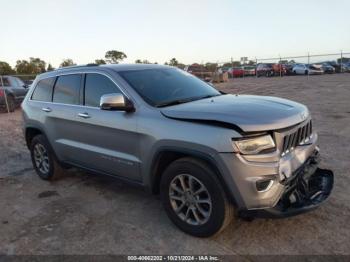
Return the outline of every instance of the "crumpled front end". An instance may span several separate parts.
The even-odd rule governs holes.
[[[331,193],[333,186],[334,176],[332,170],[321,169],[317,167],[318,163],[318,151],[317,150],[299,169],[295,171],[291,177],[283,182],[284,190],[277,204],[273,207],[264,209],[242,210],[240,212],[240,217],[250,218],[254,217],[273,218],[282,218],[297,215],[315,209],[327,199]]]
[[[333,174],[331,170],[318,169],[319,150],[317,146],[317,142],[318,136],[312,129],[311,119],[307,119],[302,123],[296,126],[286,129],[273,131],[271,134],[274,138],[276,145],[275,151],[261,154],[249,155],[245,155],[238,152],[233,154],[220,154],[221,159],[223,160],[235,185],[237,207],[241,216],[250,217],[256,216],[273,217],[282,217],[294,215],[310,210],[316,207],[326,200],[330,194],[333,187]]]

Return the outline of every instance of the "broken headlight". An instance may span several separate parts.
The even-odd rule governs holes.
[[[261,136],[252,138],[246,138],[238,140],[233,141],[234,144],[241,154],[257,154],[265,150],[275,148],[275,144],[274,141],[270,135],[263,135],[265,136]]]

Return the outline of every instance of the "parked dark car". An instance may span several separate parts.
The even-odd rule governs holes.
[[[274,69],[273,68],[273,64],[271,63],[261,63],[263,64],[258,64],[257,67],[256,71],[257,77],[264,76],[269,77],[275,75]]]
[[[5,98],[7,98],[7,102],[9,109],[9,111],[13,112],[18,105],[22,102],[28,90],[28,85],[25,84],[22,80],[17,77],[9,76],[4,76],[0,77],[0,107],[2,108],[6,108],[6,102]]]
[[[321,63],[319,64],[318,64],[313,65],[322,69],[324,73],[331,74],[335,73],[335,68],[329,64],[327,63]]]
[[[321,64],[323,64],[331,66],[334,68],[336,73],[340,73],[341,72],[341,68],[340,64],[339,64],[335,61],[326,61]]]
[[[198,64],[195,63],[195,64],[190,65],[185,67],[184,70],[185,71],[194,75],[199,78],[204,80],[208,82],[212,79],[213,73],[213,72],[208,71],[205,66]]]
[[[341,67],[341,72],[350,72],[350,62],[348,63],[342,63],[341,65],[342,69]]]
[[[33,82],[33,80],[23,80],[24,84],[28,86],[29,87]]]
[[[294,74],[293,71],[294,64],[283,64],[283,65],[285,69],[285,74],[288,75],[292,75]]]

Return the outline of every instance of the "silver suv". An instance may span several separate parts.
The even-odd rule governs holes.
[[[307,211],[316,207],[328,197],[333,187],[333,172],[317,168],[318,154],[317,135],[313,130],[309,111],[304,105],[280,98],[245,95],[234,95],[221,93],[207,83],[186,72],[172,67],[156,65],[86,65],[56,70],[37,77],[23,103],[24,133],[35,170],[42,179],[50,180],[55,178],[67,167],[79,167],[95,173],[109,175],[142,186],[154,194],[159,194],[169,218],[183,231],[195,236],[206,237],[219,232],[230,222],[234,215],[249,219],[256,217],[286,217]]]

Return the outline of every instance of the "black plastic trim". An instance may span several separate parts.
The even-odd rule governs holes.
[[[172,152],[182,154],[191,157],[197,158],[206,162],[212,167],[224,190],[231,203],[236,206],[238,206],[238,203],[236,198],[230,191],[219,169],[215,159],[209,155],[199,151],[189,149],[173,147],[162,147],[158,149],[153,158],[151,167],[150,171],[151,177],[151,189],[154,193],[154,189],[156,180],[156,172],[157,162],[160,157],[162,153]]]

